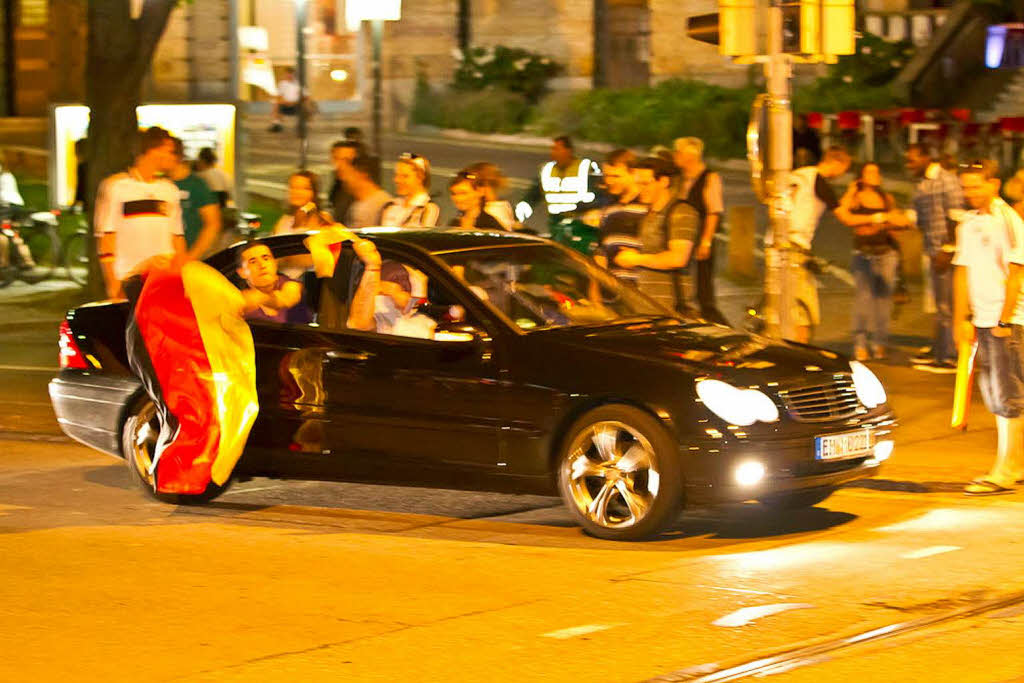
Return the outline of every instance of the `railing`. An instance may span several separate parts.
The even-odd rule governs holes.
[[[948,9],[923,9],[921,10],[909,10],[900,12],[880,11],[876,12],[870,11],[863,13],[863,30],[891,41],[909,40],[916,46],[921,46],[927,44],[938,29],[944,22],[948,13]]]

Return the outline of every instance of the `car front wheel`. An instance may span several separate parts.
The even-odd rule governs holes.
[[[560,493],[570,510],[586,532],[597,537],[614,540],[640,540],[659,533],[679,515],[682,505],[682,486],[681,467],[675,444],[666,429],[647,413],[630,406],[610,405],[598,408],[584,415],[571,426],[563,442],[558,461],[558,477]]]
[[[160,428],[160,418],[155,404],[146,397],[136,404],[125,421],[122,431],[122,449],[131,480],[151,497],[162,502],[178,504],[200,504],[212,500],[228,489],[231,479],[222,487],[211,482],[204,493],[195,495],[167,494],[157,492],[155,488],[155,472],[151,473],[153,459]]]

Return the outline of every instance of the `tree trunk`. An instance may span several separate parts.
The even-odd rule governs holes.
[[[88,162],[87,195],[89,206],[95,208],[97,189],[104,178],[128,168],[132,164],[138,124],[135,109],[140,103],[143,80],[148,72],[157,45],[177,0],[145,0],[139,19],[130,18],[130,0],[88,0],[88,41],[86,71],[86,103],[90,110],[90,122],[85,155]],[[104,290],[94,240],[89,236],[90,267],[89,294],[101,299]]]

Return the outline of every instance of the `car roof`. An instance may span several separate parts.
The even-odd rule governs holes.
[[[371,240],[379,246],[403,246],[434,254],[440,254],[467,250],[499,247],[539,245],[549,243],[544,239],[528,234],[498,231],[478,230],[466,230],[457,228],[413,229],[382,227],[373,227],[354,230],[357,235]],[[258,241],[265,243],[275,250],[299,244],[310,234],[303,232],[257,237]],[[244,242],[238,242],[207,258],[206,263],[218,269],[233,267],[236,256],[235,250]]]
[[[415,229],[391,228],[382,227],[378,228],[365,228],[354,231],[361,236],[379,243],[398,243],[414,246],[424,251],[435,254],[461,250],[508,246],[520,244],[525,245],[543,243],[545,240],[532,235],[510,232],[486,230],[468,230],[457,228]]]

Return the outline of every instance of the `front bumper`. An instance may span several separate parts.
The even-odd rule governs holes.
[[[882,462],[870,454],[843,460],[826,461],[816,460],[814,450],[814,436],[803,434],[798,437],[707,443],[683,448],[682,454],[686,463],[685,486],[688,504],[712,504],[744,501],[792,491],[838,486],[844,483],[873,476],[879,471]],[[873,415],[855,426],[846,424],[822,426],[816,435],[835,434],[853,430],[870,429],[876,442],[892,441],[892,433],[896,425],[893,413],[886,411]],[[734,480],[737,466],[746,462],[760,462],[765,468],[764,477],[757,484],[742,486]]]

